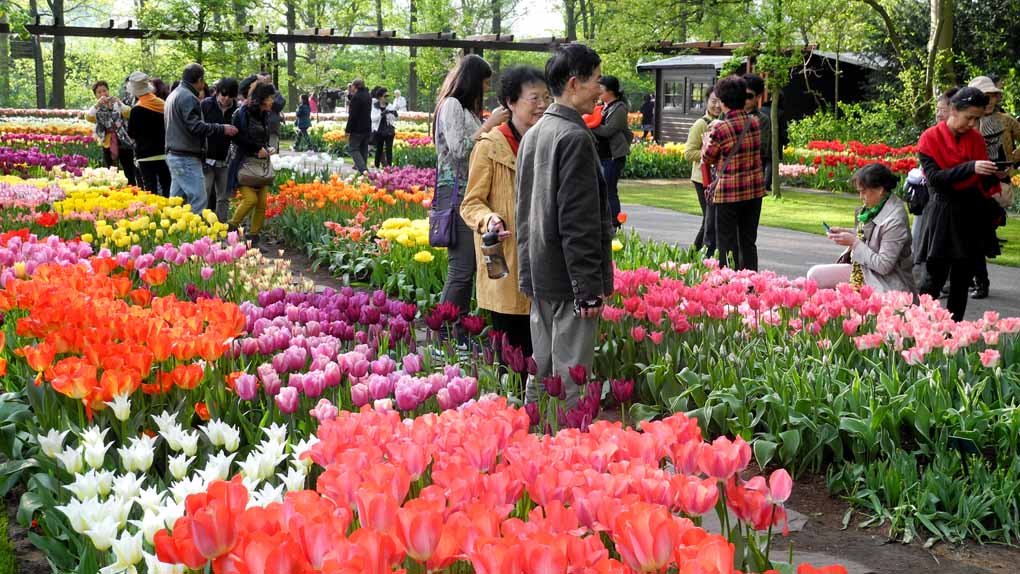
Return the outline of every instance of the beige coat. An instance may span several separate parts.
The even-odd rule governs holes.
[[[860,262],[864,274],[865,284],[871,286],[880,292],[901,291],[917,294],[912,273],[913,261],[911,255],[911,237],[907,214],[904,204],[895,194],[888,198],[883,208],[872,221],[864,225],[864,241],[858,241],[852,250],[853,260]]]
[[[516,157],[504,135],[496,128],[484,134],[475,145],[471,155],[466,194],[461,204],[460,213],[465,223],[479,235],[476,241],[477,283],[477,301],[480,308],[504,314],[525,315],[530,313],[531,302],[518,288],[519,271],[517,241],[516,236],[515,193]],[[503,251],[509,270],[509,275],[497,280],[489,279],[481,251],[481,235],[488,230],[489,218],[497,214],[512,235],[503,242]]]

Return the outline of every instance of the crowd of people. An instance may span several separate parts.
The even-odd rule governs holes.
[[[86,113],[86,118],[95,124],[95,134],[104,151],[104,162],[108,167],[118,163],[130,184],[161,196],[182,197],[196,214],[209,207],[220,221],[238,230],[250,216],[250,224],[245,230],[248,239],[257,246],[265,214],[269,187],[275,178],[269,157],[278,152],[285,100],[266,74],[251,75],[241,80],[227,77],[211,85],[206,82],[204,67],[194,62],[184,68],[180,79],[169,88],[160,80],[140,71],[132,72],[124,83],[123,98],[111,95],[109,83],[97,81],[92,89],[97,101]],[[307,139],[309,97],[304,95],[299,113],[298,128]],[[231,216],[230,201],[236,194],[242,198]]]

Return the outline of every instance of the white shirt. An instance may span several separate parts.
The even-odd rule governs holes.
[[[402,95],[395,98],[392,104],[394,108],[398,111],[407,111],[407,104],[406,99]]]

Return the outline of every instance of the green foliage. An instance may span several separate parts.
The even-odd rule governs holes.
[[[627,179],[673,179],[690,177],[691,165],[679,153],[663,153],[659,151],[651,151],[647,145],[633,145],[627,159],[622,178]]]
[[[421,145],[417,146],[401,145],[395,145],[393,152],[393,164],[399,166],[407,166],[409,165],[422,168],[434,168],[437,164],[437,159],[435,147],[431,145]]]
[[[826,109],[812,115],[790,123],[789,128],[790,146],[804,146],[812,140],[858,141],[864,143],[884,143],[896,147],[916,144],[921,132],[914,126],[911,117],[905,117],[890,106],[878,103],[870,104],[855,103],[850,104],[838,103],[840,113],[838,117]]]

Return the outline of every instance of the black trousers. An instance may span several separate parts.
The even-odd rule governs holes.
[[[975,261],[974,272],[974,286],[988,286],[990,283],[988,272],[987,260],[986,257],[980,257]]]
[[[938,299],[948,278],[950,285],[950,290],[946,307],[952,314],[954,321],[963,321],[968,301],[970,283],[975,271],[975,261],[970,259],[948,260],[935,260],[929,259],[926,263],[926,269],[919,290],[920,294],[928,294],[934,299]]]
[[[611,210],[612,222],[615,227],[620,227],[620,223],[618,217],[621,211],[621,203],[619,197],[618,182],[624,170],[626,161],[626,156],[613,159],[605,159],[601,160],[602,167],[604,176],[606,180],[610,206]]]
[[[168,196],[171,182],[171,174],[164,160],[140,161],[138,165],[140,171],[141,187],[148,192],[166,197]]]
[[[729,256],[733,256],[735,269],[758,270],[758,255],[756,243],[762,204],[762,198],[749,200],[736,202],[714,204],[717,246],[721,265],[728,265]]]
[[[128,146],[119,147],[118,162],[120,167],[128,181],[129,185],[134,186],[138,184],[135,171],[134,158],[133,150]],[[114,159],[109,148],[103,148],[103,157],[104,167],[109,168],[114,165]]]
[[[385,167],[392,165],[394,134],[386,136],[377,136],[375,139],[375,156],[374,165],[376,168]]]
[[[533,349],[531,337],[530,315],[516,315],[499,313],[492,311],[492,326],[493,330],[505,333],[509,346],[520,348],[525,358],[533,355]]]
[[[707,257],[714,257],[717,245],[714,204],[707,201],[705,193],[705,187],[702,183],[696,182],[692,182],[695,188],[702,213],[702,221],[694,241],[694,245],[696,249],[707,248]]]

